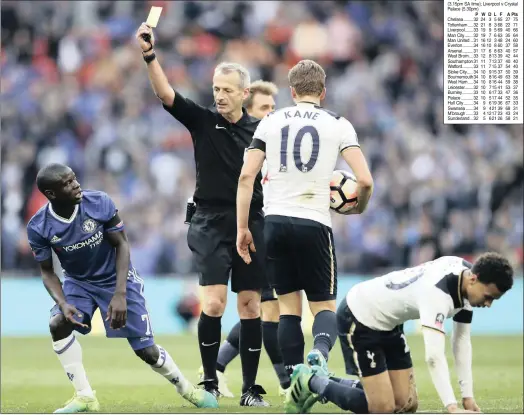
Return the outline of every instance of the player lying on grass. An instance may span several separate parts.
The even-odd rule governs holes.
[[[513,270],[507,259],[496,253],[485,253],[479,257],[473,265],[458,257],[446,256],[415,267],[393,272],[353,286],[337,310],[338,329],[346,366],[346,373],[360,376],[364,391],[330,381],[323,369],[316,367],[312,368],[302,365],[296,368],[292,376],[291,393],[287,395],[285,406],[287,413],[306,413],[319,398],[332,402],[343,409],[358,413],[400,413],[415,412],[418,404],[410,351],[403,332],[403,322],[420,318],[424,340],[426,360],[433,383],[444,406],[450,413],[461,412],[481,412],[473,395],[472,354],[470,335],[470,324],[472,320],[472,307],[489,307],[513,286]],[[452,387],[445,352],[444,319],[453,316],[454,324],[452,338],[454,359],[462,397],[463,410],[459,409]]]
[[[40,170],[37,176],[37,187],[50,201],[32,217],[27,226],[28,239],[35,258],[39,263],[44,285],[56,304],[51,310],[49,326],[53,342],[53,348],[75,390],[75,396],[62,408],[55,413],[73,413],[99,410],[100,405],[88,381],[82,361],[82,349],[73,332],[88,333],[91,329],[91,319],[96,309],[100,309],[104,321],[107,337],[126,338],[136,354],[156,372],[172,383],[183,397],[197,407],[218,407],[216,398],[204,390],[195,388],[183,375],[167,351],[154,343],[153,333],[144,295],[144,282],[132,266],[130,260],[130,251],[123,223],[113,202],[104,192],[88,190],[82,191],[74,173],[69,167],[61,164],[50,164]],[[55,251],[61,263],[65,277],[63,286],[53,269],[51,249]]]
[[[268,282],[261,292],[261,304],[262,336],[264,346],[279,380],[279,395],[285,395],[285,390],[290,386],[290,379],[283,362],[278,343],[278,324],[280,313],[276,294]],[[259,80],[250,84],[249,95],[243,104],[249,115],[261,119],[270,112],[275,110],[275,102],[274,98],[278,92],[277,86],[270,82]],[[226,378],[224,374],[227,366],[233,359],[239,355],[240,345],[240,320],[231,330],[226,339],[220,347],[217,360],[217,370],[218,384],[220,393],[227,397],[234,397],[228,387]],[[262,185],[265,190],[267,183],[267,167],[265,163],[262,169]],[[203,368],[201,367],[200,374],[203,378]]]

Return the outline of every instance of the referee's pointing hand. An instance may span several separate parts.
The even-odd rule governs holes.
[[[251,259],[250,252],[256,252],[256,249],[253,240],[252,234],[248,228],[243,228],[245,229],[240,228],[237,232],[237,241],[236,245],[239,256],[243,259],[246,264],[251,264]]]

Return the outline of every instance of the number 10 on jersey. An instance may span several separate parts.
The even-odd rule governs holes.
[[[315,166],[319,152],[319,145],[320,143],[318,131],[314,126],[307,125],[299,129],[293,141],[293,151],[292,151],[295,167],[303,173],[309,172]],[[289,130],[289,125],[282,128],[281,133],[280,164],[279,172],[288,172],[287,161]],[[312,139],[312,151],[309,159],[305,163],[301,158],[301,151],[303,139],[306,134],[310,134]]]

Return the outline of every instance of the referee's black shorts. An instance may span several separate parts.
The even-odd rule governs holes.
[[[199,274],[199,282],[201,286],[214,285],[228,285],[229,277],[231,272],[231,280],[232,291],[237,293],[241,291],[250,290],[259,291],[267,286],[265,270],[264,217],[262,211],[252,211],[250,219],[249,228],[253,236],[256,252],[251,252],[252,263],[248,265],[239,257],[236,248],[236,213],[234,208],[228,207],[216,207],[197,205],[197,209],[191,220],[187,236],[188,245],[194,256],[196,269]]]

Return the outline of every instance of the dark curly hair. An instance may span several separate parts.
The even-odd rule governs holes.
[[[500,254],[493,252],[487,252],[478,257],[470,271],[477,276],[479,281],[485,284],[494,283],[501,293],[504,293],[513,287],[513,269],[508,260]]]

